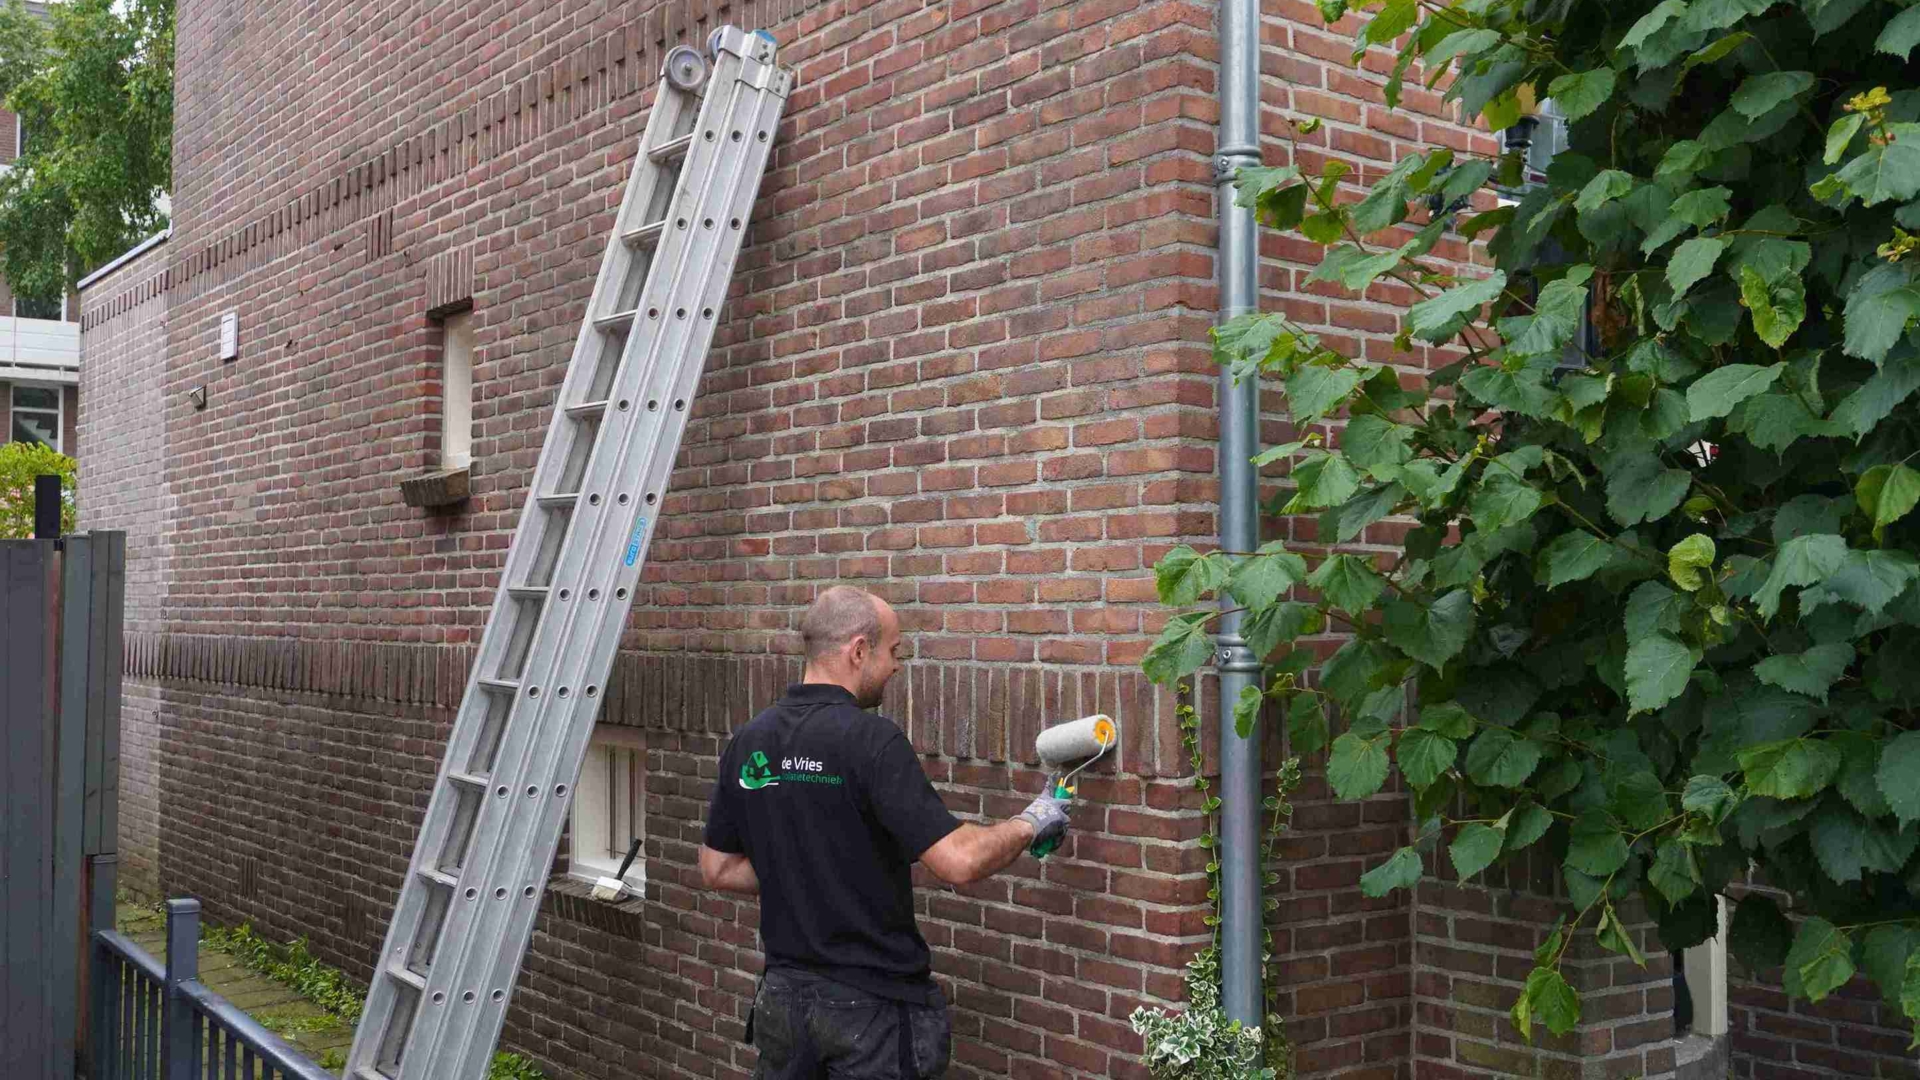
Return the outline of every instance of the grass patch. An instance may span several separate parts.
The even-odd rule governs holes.
[[[282,1017],[277,1021],[285,1026],[277,1027],[266,1018],[255,1018],[279,1034],[319,1031],[334,1023],[350,1026],[357,1022],[364,1007],[364,995],[344,973],[312,957],[303,938],[277,944],[259,936],[248,923],[232,929],[203,924],[203,941],[245,967],[282,984],[325,1011],[325,1017]],[[532,1062],[518,1054],[496,1053],[490,1064],[487,1080],[548,1080],[544,1073]],[[328,1050],[317,1063],[328,1069],[342,1069],[346,1063],[339,1050]]]

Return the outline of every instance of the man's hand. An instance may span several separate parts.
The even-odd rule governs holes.
[[[1041,793],[1016,817],[1033,825],[1035,843],[1063,836],[1068,826],[1067,800],[1055,798],[1047,793]]]

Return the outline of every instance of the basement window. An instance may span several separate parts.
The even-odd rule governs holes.
[[[645,739],[640,729],[599,723],[595,729],[575,790],[571,807],[571,848],[569,870],[573,876],[590,880],[615,875],[633,842],[644,837]],[[637,858],[624,877],[631,889],[645,891],[644,856]]]

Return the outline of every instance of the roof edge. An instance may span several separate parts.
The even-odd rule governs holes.
[[[76,291],[80,291],[155,247],[165,242],[170,237],[171,231],[170,225],[143,241],[80,280],[75,286]]]

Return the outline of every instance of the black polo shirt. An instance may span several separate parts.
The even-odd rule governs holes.
[[[910,868],[923,852],[960,825],[934,790],[906,736],[893,721],[857,707],[850,691],[829,684],[799,684],[734,734],[720,761],[719,776],[709,807],[703,843],[716,851],[748,856],[760,884],[762,935],[769,967],[797,967],[897,1001],[931,1003],[930,953],[914,919]]]

